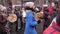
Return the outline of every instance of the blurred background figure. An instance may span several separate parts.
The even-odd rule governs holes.
[[[51,23],[49,27],[42,33],[45,34],[59,34],[60,32],[60,28],[59,30],[60,26],[60,18],[59,20],[60,14],[60,7],[58,6],[57,5],[55,12],[56,10],[56,18],[55,16]]]
[[[7,10],[6,7],[4,7],[0,2],[0,34],[7,34],[5,27],[7,21],[6,20],[6,14]]]
[[[8,15],[12,13],[12,11],[11,7],[8,7],[7,9],[7,13]]]

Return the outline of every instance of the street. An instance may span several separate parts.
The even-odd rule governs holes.
[[[43,28],[43,23],[40,23],[36,28],[38,34],[42,34]],[[24,30],[20,30],[16,33],[19,34],[24,34]]]

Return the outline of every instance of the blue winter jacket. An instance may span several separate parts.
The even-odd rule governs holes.
[[[30,12],[26,14],[26,23],[25,30],[24,34],[37,34],[36,29],[36,25],[38,24],[35,19],[34,13],[32,12]]]

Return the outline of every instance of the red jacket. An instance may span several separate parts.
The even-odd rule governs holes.
[[[60,26],[59,26],[55,23],[53,22],[52,26],[48,27],[43,33],[44,34],[60,34]]]
[[[49,14],[51,15],[54,8],[54,6],[51,6],[49,9]]]

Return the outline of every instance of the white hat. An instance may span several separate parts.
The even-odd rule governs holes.
[[[55,6],[54,2],[52,2],[52,6]]]
[[[3,6],[1,6],[0,9],[2,11],[7,8]]]
[[[48,5],[46,4],[44,4],[43,7],[48,7]]]
[[[34,2],[27,2],[26,1],[25,6],[32,8],[34,6]]]

